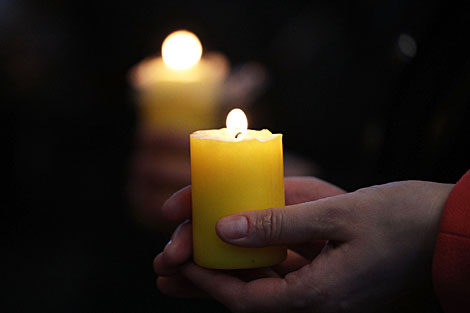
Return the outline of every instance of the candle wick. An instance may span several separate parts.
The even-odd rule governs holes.
[[[235,136],[235,138],[238,138],[239,135],[243,133],[242,132],[238,132]]]

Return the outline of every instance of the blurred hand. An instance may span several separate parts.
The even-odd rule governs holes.
[[[175,133],[170,133],[162,134],[142,127],[138,134],[137,147],[132,165],[129,186],[130,197],[136,218],[141,224],[155,228],[163,233],[171,234],[177,223],[171,223],[161,215],[161,208],[163,204],[174,192],[190,183],[189,138],[185,135],[179,135]]]
[[[431,262],[442,209],[453,185],[416,181],[405,181],[361,189],[355,192],[279,208],[239,213],[219,220],[216,230],[221,239],[236,246],[257,247],[272,245],[287,245],[292,249],[287,260],[277,268],[263,269],[248,271],[221,271],[202,268],[190,261],[191,230],[189,223],[182,225],[175,234],[173,240],[155,260],[155,270],[160,276],[157,283],[160,290],[171,295],[184,296],[207,294],[219,301],[235,312],[286,312],[298,310],[313,312],[368,312],[385,306],[395,298],[420,289],[431,290]],[[188,218],[182,214],[190,209],[189,189],[185,189],[171,198],[166,205],[166,210],[173,209],[172,218]],[[328,243],[317,256],[306,248],[315,246],[311,240],[328,239]],[[296,181],[302,191],[310,190],[315,194],[310,200],[323,198],[316,188],[302,188],[311,182]],[[285,194],[295,194],[296,189],[288,187]],[[246,227],[234,227],[234,225],[244,225],[240,221],[246,221]]]

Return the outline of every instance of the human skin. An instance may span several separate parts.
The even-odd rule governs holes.
[[[133,156],[128,187],[129,198],[132,205],[135,218],[143,226],[154,229],[169,237],[173,230],[178,225],[178,221],[171,223],[162,216],[161,208],[164,202],[176,191],[189,184],[190,180],[189,139],[188,135],[182,135],[175,133],[161,133],[144,127],[140,127],[137,132],[136,148]]]
[[[412,294],[418,290],[430,290],[431,266],[434,245],[438,232],[441,213],[453,185],[418,181],[397,182],[365,188],[346,194],[339,188],[314,178],[293,178],[286,180],[286,207],[244,212],[223,218],[216,224],[216,232],[222,240],[235,245],[250,247],[258,247],[272,245],[286,245],[290,248],[287,260],[277,267],[240,271],[222,271],[202,268],[191,261],[191,223],[186,221],[177,229],[171,241],[155,259],[154,268],[159,277],[157,281],[158,288],[164,293],[175,296],[211,296],[235,312],[370,312],[379,309],[396,298],[403,298],[404,294]],[[162,210],[164,216],[175,221],[189,219],[191,210],[190,187],[173,195],[165,204]],[[319,240],[329,240],[322,250]]]

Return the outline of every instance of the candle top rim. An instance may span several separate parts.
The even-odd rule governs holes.
[[[162,83],[205,83],[209,82],[220,83],[228,74],[230,66],[228,61],[225,56],[220,53],[214,52],[209,52],[199,60],[195,66],[185,70],[172,70],[164,64],[161,56],[153,57],[148,57],[141,61],[133,67],[130,73],[130,80],[134,88],[139,89],[146,89]]]
[[[242,136],[235,137],[232,130],[225,128],[218,129],[200,130],[191,133],[190,137],[198,139],[207,140],[211,140],[227,142],[243,142],[255,140],[262,142],[267,142],[282,136],[282,134],[272,134],[269,130],[265,129],[261,130],[255,130],[249,129],[244,132]]]

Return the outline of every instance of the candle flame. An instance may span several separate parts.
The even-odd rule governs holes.
[[[175,70],[182,70],[191,68],[198,63],[202,55],[202,47],[201,43],[196,35],[186,30],[180,30],[172,33],[165,39],[162,45],[162,54],[163,62],[169,67]]]
[[[232,133],[238,138],[238,134],[240,133],[244,134],[247,131],[248,127],[248,123],[247,118],[244,112],[240,109],[236,108],[231,110],[227,116],[226,122],[226,126],[228,130]]]

